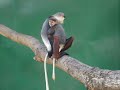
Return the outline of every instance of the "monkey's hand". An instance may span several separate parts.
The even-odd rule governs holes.
[[[52,51],[48,51],[48,57],[51,58],[52,56]]]

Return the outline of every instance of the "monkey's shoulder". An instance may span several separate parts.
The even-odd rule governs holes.
[[[60,24],[56,24],[55,27],[62,28],[64,27]]]
[[[64,29],[62,25],[61,24],[57,24],[54,28],[55,28],[55,31],[64,31]]]

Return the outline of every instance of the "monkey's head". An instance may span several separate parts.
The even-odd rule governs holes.
[[[57,13],[53,15],[51,15],[55,18],[57,18],[55,19],[59,22],[57,23],[63,24],[64,22],[65,16],[63,12],[59,12]]]
[[[58,24],[58,23],[57,19],[53,16],[50,16],[49,19],[49,23],[50,27],[54,26],[54,25]]]

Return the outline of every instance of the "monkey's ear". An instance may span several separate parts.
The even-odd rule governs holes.
[[[52,18],[54,16],[50,16],[47,18]]]
[[[53,16],[51,16],[50,15],[49,20],[55,21],[56,23],[57,19]]]

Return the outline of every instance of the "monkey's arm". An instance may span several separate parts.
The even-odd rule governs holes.
[[[50,52],[52,48],[51,49],[51,45],[48,39],[47,34],[47,30],[49,29],[48,20],[49,19],[45,20],[45,22],[43,24],[41,32],[41,37],[45,46],[46,46],[48,52]]]
[[[59,51],[59,37],[58,36],[54,36],[53,49],[53,58],[58,59],[59,59],[60,56]]]

